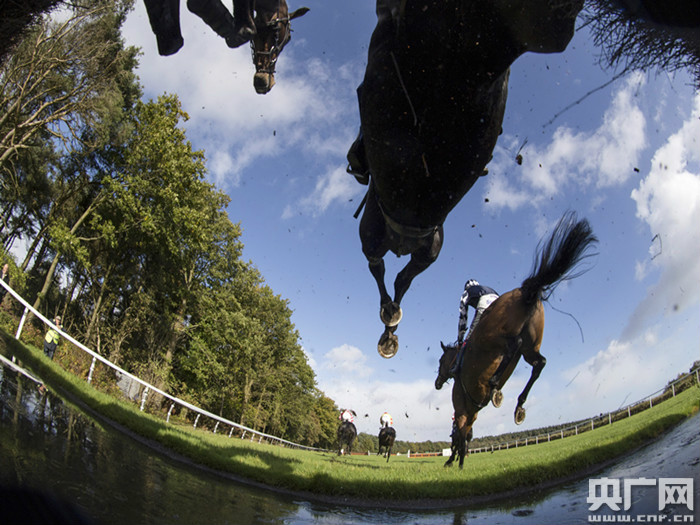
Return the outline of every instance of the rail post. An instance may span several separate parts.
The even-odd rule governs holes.
[[[17,330],[16,332],[15,339],[19,340],[23,327],[24,324],[28,315],[29,311],[28,307],[25,307]]]
[[[196,418],[195,419],[193,427],[194,428],[196,429],[197,425],[201,415],[202,414],[198,413]]]
[[[149,389],[149,388],[150,387],[146,386],[143,392],[142,398],[140,406],[140,411],[144,411],[145,404]]]
[[[91,382],[95,366],[96,362],[96,358],[94,357],[93,357],[91,365],[89,371],[87,379],[87,383],[90,384],[91,384]]]
[[[175,405],[175,403],[172,403],[168,411],[166,419],[166,423],[169,423],[169,420],[172,412]]]

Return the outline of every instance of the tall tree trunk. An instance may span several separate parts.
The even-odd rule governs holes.
[[[37,297],[33,306],[37,310],[40,308],[49,289],[53,280],[54,274],[60,258],[61,254],[60,250],[57,249],[56,255],[54,257],[45,278],[43,286]],[[73,235],[94,210],[97,204],[101,200],[98,196],[86,209],[74,224],[70,231],[71,235]]]
[[[240,424],[246,426],[245,422],[246,418],[246,409],[250,401],[252,386],[254,382],[252,378],[251,379],[248,372],[246,372],[245,377],[243,393],[243,398],[241,406]]]
[[[103,300],[105,295],[109,278],[114,265],[110,264],[107,269],[101,285],[99,295],[93,307],[93,311],[89,322],[85,336],[85,344],[90,347],[92,332],[96,325],[102,305]]]
[[[172,363],[173,356],[176,348],[183,336],[185,331],[185,327],[184,320],[188,303],[187,300],[187,295],[191,288],[192,282],[194,275],[194,268],[190,268],[184,275],[185,286],[183,288],[183,297],[175,317],[171,330],[171,335],[166,352],[165,359],[168,364]]]

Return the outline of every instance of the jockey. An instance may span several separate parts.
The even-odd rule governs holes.
[[[343,422],[348,422],[352,423],[354,422],[354,418],[356,414],[354,410],[346,409],[341,409],[339,419]]]
[[[384,412],[380,417],[380,428],[384,428],[388,427],[393,426],[393,419],[388,412]]]
[[[454,366],[451,370],[452,375],[455,376],[461,367],[465,347],[470,335],[471,335],[487,307],[499,297],[498,293],[490,287],[480,285],[476,280],[470,279],[465,284],[464,290],[460,300],[459,312],[458,335],[457,342],[459,346],[459,352]],[[467,333],[468,309],[471,305],[475,310],[475,315]]]

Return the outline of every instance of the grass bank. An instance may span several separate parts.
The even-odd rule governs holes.
[[[587,470],[630,451],[654,439],[666,430],[698,411],[700,407],[700,388],[695,386],[652,408],[631,417],[573,437],[519,448],[470,455],[461,471],[456,467],[445,470],[443,457],[410,458],[393,456],[389,463],[376,455],[339,457],[335,454],[303,451],[256,443],[200,430],[175,426],[142,412],[135,406],[102,393],[45,358],[41,350],[23,345],[0,331],[0,352],[9,358],[12,354],[51,388],[67,399],[127,428],[140,436],[202,465],[280,489],[310,493],[320,496],[364,500],[416,501],[478,498],[553,482]]]

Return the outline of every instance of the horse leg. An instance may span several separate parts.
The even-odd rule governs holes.
[[[238,42],[237,35],[234,26],[234,20],[233,16],[223,4],[218,0],[187,0],[187,6],[190,11],[199,17],[208,25],[220,36],[225,39],[228,47],[237,47],[245,41]]]
[[[542,370],[546,364],[546,358],[536,352],[536,358],[532,359],[526,359],[527,362],[533,366],[530,379],[521,393],[518,398],[518,403],[515,411],[514,418],[516,424],[521,424],[525,418],[525,410],[523,406],[532,387],[535,382],[539,377]]]
[[[459,464],[459,468],[463,469],[464,460],[468,452],[468,441],[470,441],[473,435],[472,428],[477,416],[476,412],[468,414],[463,414],[454,418],[457,423],[459,439],[458,447]]]
[[[373,186],[370,185],[367,195],[364,211],[361,218],[359,230],[363,253],[368,261],[370,272],[376,281],[380,297],[380,319],[386,327],[378,343],[378,352],[385,358],[393,357],[398,349],[398,339],[394,334],[401,317],[401,310],[398,304],[392,302],[391,297],[387,291],[384,279],[385,273],[385,266],[383,258],[388,251],[386,225],[375,195]]]
[[[504,381],[501,380],[505,375],[505,380],[511,375],[519,359],[519,351],[522,344],[522,337],[509,338],[506,343],[506,352],[496,371],[489,381],[489,385],[491,389],[490,399],[495,408],[499,408],[502,402],[503,396],[501,391]]]
[[[432,235],[426,237],[418,249],[413,252],[409,261],[396,277],[394,284],[394,302],[399,305],[414,278],[428,268],[438,257],[443,243],[444,233],[442,224],[435,229]]]
[[[144,0],[151,27],[157,41],[159,55],[166,56],[174,54],[183,46],[184,42],[181,32],[180,26],[179,9],[179,0]]]
[[[385,325],[384,331],[380,337],[377,348],[379,353],[382,357],[389,358],[393,357],[398,351],[398,338],[394,333],[396,330],[402,314],[400,307],[391,301],[384,282],[385,267],[383,259],[376,260],[370,260],[369,266],[370,272],[377,283],[380,294],[380,318]]]

